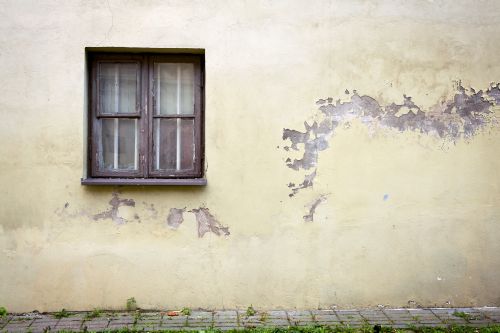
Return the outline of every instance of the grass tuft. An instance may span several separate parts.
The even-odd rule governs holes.
[[[69,314],[64,308],[60,311],[55,313],[54,316],[54,317],[58,319],[65,318],[70,316],[70,312]]]
[[[100,317],[102,315],[101,310],[100,310],[96,308],[93,311],[86,314],[85,319],[92,319]]]

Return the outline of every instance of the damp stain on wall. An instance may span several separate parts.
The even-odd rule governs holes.
[[[304,122],[304,130],[288,129],[283,129],[282,139],[291,143],[283,147],[285,151],[302,151],[302,157],[294,159],[288,157],[285,162],[288,167],[294,170],[315,170],[304,176],[304,181],[298,185],[291,183],[287,185],[291,190],[290,197],[294,196],[301,190],[313,186],[317,170],[318,154],[329,147],[329,141],[339,126],[348,127],[350,120],[358,119],[366,126],[394,129],[401,131],[413,131],[428,135],[432,135],[447,140],[456,141],[462,138],[469,139],[491,125],[497,124],[493,108],[500,105],[500,83],[493,83],[485,90],[466,89],[457,81],[453,95],[450,99],[441,101],[429,109],[425,110],[413,102],[411,97],[404,95],[402,103],[392,103],[384,105],[371,96],[362,95],[355,91],[351,94],[348,90],[344,91],[349,97],[347,101],[333,100],[333,98],[319,99],[316,103],[319,108],[319,120],[311,123]]]

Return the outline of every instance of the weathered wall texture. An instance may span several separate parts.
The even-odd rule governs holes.
[[[395,305],[500,305],[500,127],[497,119],[500,113],[500,42],[500,1],[196,1],[0,1],[0,140],[0,303],[11,311],[108,308],[124,308],[126,298],[135,297],[142,308],[214,307],[236,308],[252,304],[257,308]],[[79,184],[84,171],[86,118],[85,47],[204,48],[206,53],[206,187],[84,187]]]

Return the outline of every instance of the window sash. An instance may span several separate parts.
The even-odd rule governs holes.
[[[151,110],[149,117],[149,122],[150,126],[149,131],[149,152],[150,160],[148,164],[148,172],[150,177],[159,178],[190,177],[196,178],[202,176],[202,144],[201,140],[202,128],[202,116],[201,112],[202,102],[202,88],[201,61],[199,56],[157,55],[149,57],[149,110]],[[155,112],[158,101],[155,92],[154,72],[155,68],[155,63],[191,63],[194,67],[194,114],[188,114],[158,114]],[[179,154],[180,119],[194,119],[194,144],[193,169],[189,170],[156,169],[158,160],[152,158],[158,156],[158,151],[153,151],[159,146],[154,144],[157,139],[155,136],[158,133],[153,133],[155,119],[179,119],[177,122],[177,153]],[[177,169],[179,165],[181,158],[178,154],[176,158]]]
[[[128,61],[124,59],[118,58],[117,59],[101,60],[95,64],[97,72],[96,74],[97,76],[95,81],[96,97],[96,113],[97,117],[140,117],[141,103],[141,73],[142,69],[141,66],[141,62],[137,61]],[[101,85],[101,81],[99,77],[99,73],[101,70],[101,66],[105,64],[135,64],[139,67],[136,74],[136,102],[135,108],[136,112],[119,112],[118,110],[114,113],[107,113],[101,110],[101,101],[102,97],[100,93]],[[115,94],[119,94],[118,89]],[[116,100],[120,97],[116,96]],[[118,72],[116,74],[118,77]],[[118,103],[117,101],[114,103]]]
[[[89,55],[91,60],[89,87],[90,94],[89,141],[90,150],[89,167],[92,177],[121,178],[198,178],[202,177],[203,154],[202,137],[202,127],[203,123],[202,112],[203,95],[202,70],[202,56],[197,55],[159,54],[110,54],[94,53]],[[154,115],[154,79],[152,71],[155,63],[192,63],[194,67],[194,114],[168,114]],[[154,121],[164,121],[168,119],[193,120],[194,144],[193,169],[187,170],[155,170],[153,146],[153,135]],[[99,64],[108,62],[129,63],[137,63],[139,67],[137,83],[136,113],[104,113],[99,111],[99,91],[98,74]],[[136,119],[137,127],[136,145],[137,149],[137,170],[107,170],[99,167],[100,156],[99,141],[100,122],[110,118],[115,119]]]

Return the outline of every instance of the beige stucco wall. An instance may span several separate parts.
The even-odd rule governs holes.
[[[500,82],[500,1],[24,1],[0,1],[0,187],[0,305],[12,311],[108,308],[124,308],[126,299],[133,296],[142,308],[233,308],[253,305],[257,308],[303,308],[390,305],[500,305],[500,126],[490,123],[469,138],[441,138],[434,134],[381,126],[367,126],[358,118],[338,127],[328,140],[329,148],[319,152],[316,168],[295,171],[286,165],[286,158],[300,158],[304,149],[285,151],[291,141],[282,139],[284,128],[304,131],[304,120],[310,124],[321,116],[315,101],[329,97],[347,102],[354,89],[377,100],[381,104],[402,103],[404,93],[425,110],[455,95],[458,79],[464,88],[487,89],[491,82]],[[206,66],[206,187],[86,187],[79,184],[84,171],[86,102],[85,87],[85,47],[205,48]],[[166,225],[170,208],[206,208],[231,234],[223,237],[209,232],[200,238],[194,213],[184,212],[184,221],[176,230]],[[133,199],[136,207],[121,205],[117,215],[127,221],[123,225],[112,219],[95,219],[96,214],[109,210],[113,192],[119,199]],[[313,170],[318,170],[313,185],[290,197],[289,182],[298,184]],[[303,218],[319,197],[312,223]]]

